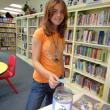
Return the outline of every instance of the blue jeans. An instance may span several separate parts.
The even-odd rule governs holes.
[[[54,89],[51,89],[48,83],[40,83],[34,80],[33,79],[32,86],[28,99],[27,104],[25,110],[38,110],[41,106],[42,103],[45,98],[46,98],[45,103],[44,101],[44,106],[46,106],[52,103],[53,93],[54,93]]]

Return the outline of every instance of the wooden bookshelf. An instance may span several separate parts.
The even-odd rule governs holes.
[[[15,23],[14,23],[12,18],[0,18],[0,50],[16,50],[16,41],[15,43],[16,39],[16,32]]]
[[[109,38],[110,28],[110,2],[103,2],[105,3],[94,4],[92,5],[86,4],[78,6],[74,6],[68,7],[68,25],[67,30],[65,34],[65,42],[64,57],[63,55],[64,61],[65,73],[66,81],[66,86],[73,90],[72,91],[76,93],[85,92],[91,95],[91,96],[95,96],[107,102],[109,99],[108,99],[110,87],[110,42]],[[17,17],[16,19],[17,27],[16,29],[20,31],[17,31],[17,47],[18,49],[17,54],[21,59],[23,55],[23,57],[26,62],[32,65],[31,61],[31,57],[32,53],[31,48],[32,42],[31,44],[32,35],[35,29],[39,27],[41,21],[43,16],[43,13],[35,13],[37,14],[22,16],[24,17]],[[22,37],[23,35],[22,29],[24,28],[22,24],[22,23],[25,18],[26,22],[26,34],[27,48],[25,49],[26,53],[25,56],[23,53],[24,49],[22,45],[23,45]],[[103,39],[100,39],[102,35]],[[95,32],[94,36],[93,32]]]

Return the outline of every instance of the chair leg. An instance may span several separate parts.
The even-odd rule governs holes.
[[[17,95],[18,92],[16,88],[12,82],[7,78],[8,79],[4,79],[8,82],[9,85]]]

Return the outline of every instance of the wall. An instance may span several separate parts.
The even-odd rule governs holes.
[[[45,6],[45,3],[49,0],[30,0],[29,3],[29,5],[37,10],[37,12],[40,12],[40,4],[43,4],[43,10]],[[66,2],[69,0],[64,0]]]

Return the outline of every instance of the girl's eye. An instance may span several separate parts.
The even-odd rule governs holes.
[[[57,10],[52,10],[52,13],[57,13]]]
[[[52,10],[52,13],[55,14],[57,13],[64,14],[64,11],[62,9],[61,11],[57,10]]]

